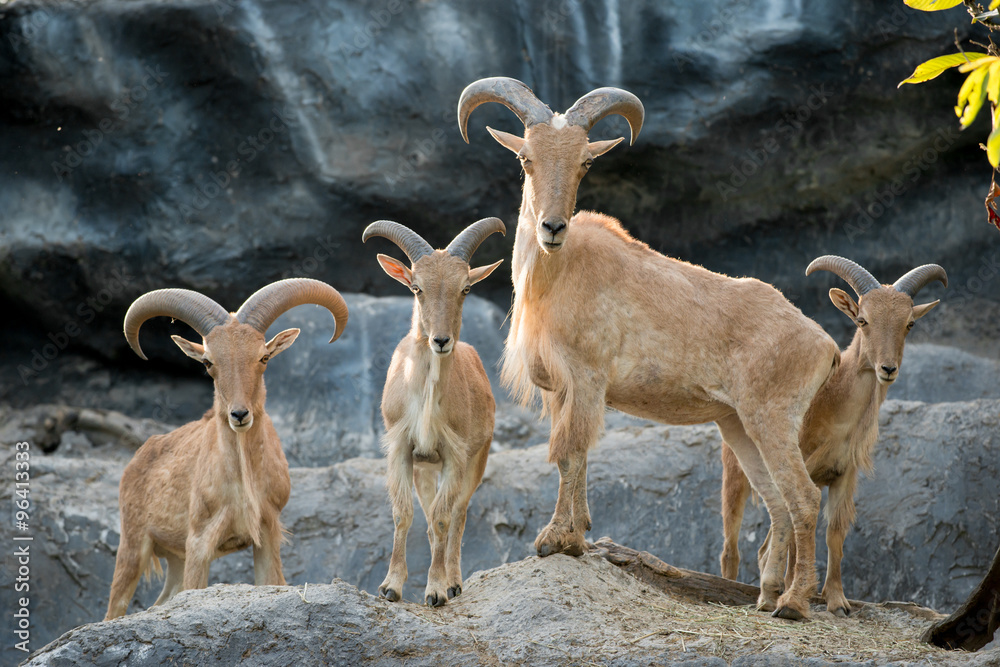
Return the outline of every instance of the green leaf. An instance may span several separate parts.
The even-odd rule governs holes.
[[[955,111],[960,118],[960,124],[965,128],[973,122],[983,104],[987,94],[986,78],[990,69],[984,67],[975,70],[970,73],[959,92],[958,101]]]
[[[938,11],[952,8],[962,4],[962,0],[904,0],[904,3],[908,6],[915,9],[928,12],[933,11]]]
[[[950,54],[934,58],[918,65],[910,77],[900,82],[897,87],[907,83],[915,84],[934,79],[946,70],[987,56],[988,54],[983,53],[965,52],[967,53]]]

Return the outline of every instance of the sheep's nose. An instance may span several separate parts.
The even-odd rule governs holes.
[[[440,350],[443,350],[450,340],[450,337],[433,337],[433,342],[437,345]]]
[[[558,219],[551,219],[542,222],[542,227],[547,230],[550,234],[554,236],[560,232],[566,227],[565,223]]]
[[[892,366],[882,365],[881,367],[887,376],[890,376],[897,371],[898,366]]]
[[[245,409],[239,410],[233,410],[230,414],[233,419],[238,423],[242,423],[245,418],[249,413],[249,411]]]

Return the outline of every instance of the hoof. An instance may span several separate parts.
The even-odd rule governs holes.
[[[763,600],[759,599],[756,607],[758,611],[767,612],[771,612],[775,611],[776,607],[775,602],[768,600]]]
[[[548,543],[540,545],[536,548],[538,556],[542,557],[546,557],[557,552]]]
[[[783,606],[776,609],[771,615],[776,618],[781,618],[794,621],[803,620],[806,616],[799,611],[789,606]]]
[[[841,618],[845,618],[849,616],[851,612],[849,607],[840,606],[832,609],[828,609],[828,611],[836,616]]]
[[[456,597],[462,593],[462,588],[460,584],[448,587],[447,593],[448,599],[452,599]]]
[[[446,603],[447,599],[445,596],[437,593],[432,593],[425,596],[425,605],[432,607],[438,607],[442,606]]]
[[[400,592],[390,587],[380,586],[378,590],[379,596],[391,602],[395,602],[399,601],[401,597]]]

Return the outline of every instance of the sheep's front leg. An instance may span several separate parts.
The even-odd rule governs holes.
[[[723,473],[722,478],[722,511],[724,538],[724,546],[720,556],[721,576],[735,581],[738,577],[740,555],[738,542],[746,501],[750,492],[750,484],[730,446],[723,441],[722,448]]]
[[[446,558],[447,595],[449,599],[453,598],[461,594],[463,581],[461,565],[461,557],[462,541],[467,515],[468,506],[472,496],[480,484],[484,473],[489,452],[489,441],[469,464],[466,472],[463,476],[460,493],[453,506],[451,523],[448,535]]]
[[[827,610],[838,616],[844,617],[850,614],[852,610],[843,590],[841,567],[844,541],[855,516],[854,493],[858,474],[853,470],[848,470],[830,485],[827,506],[827,526],[826,540],[828,551],[828,566],[822,596],[827,604]]]
[[[413,465],[410,451],[405,447],[394,446],[389,455],[387,473],[387,485],[392,507],[394,526],[393,546],[388,573],[378,589],[379,595],[393,602],[401,600],[403,587],[408,575],[406,563],[406,538],[413,519]]]
[[[444,605],[448,599],[447,554],[449,543],[449,535],[453,519],[453,511],[462,499],[463,483],[461,472],[455,468],[453,461],[446,459],[442,466],[440,484],[428,517],[429,529],[433,533],[431,561],[425,593],[425,604],[436,607]]]
[[[222,534],[229,525],[229,513],[226,509],[213,516],[206,522],[200,525],[192,522],[185,545],[183,590],[200,589],[208,587],[209,567],[215,555],[216,549],[222,538]]]
[[[283,586],[287,584],[283,574],[280,553],[280,548],[282,540],[282,530],[280,521],[276,515],[264,520],[261,529],[261,544],[253,546],[255,585],[274,585]]]
[[[548,525],[542,529],[534,542],[538,555],[544,557],[558,552],[578,557],[586,551],[585,532],[591,528],[586,483],[587,452],[596,443],[603,425],[604,398],[602,392],[577,385],[574,389],[572,403],[564,403],[557,393],[546,392],[553,419],[549,448],[549,461],[557,464],[560,480],[555,511]]]

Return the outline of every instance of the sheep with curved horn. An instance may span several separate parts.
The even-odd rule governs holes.
[[[411,267],[380,253],[377,260],[388,275],[405,285],[415,296],[411,332],[396,346],[387,375],[381,406],[386,432],[382,445],[387,457],[387,487],[393,509],[394,531],[393,548],[388,572],[378,594],[391,601],[399,601],[407,577],[406,538],[413,516],[413,485],[427,520],[432,557],[424,597],[426,605],[439,606],[462,592],[461,545],[468,504],[484,473],[493,432],[495,404],[488,378],[475,348],[459,340],[463,302],[472,285],[487,277],[501,262],[470,269],[471,256],[489,235],[506,230],[498,218],[487,218],[470,225],[443,250],[435,250],[415,232],[393,221],[372,222],[363,234],[364,242],[375,235],[387,238],[400,247],[410,260]]]
[[[775,527],[774,542],[783,546],[794,539],[799,554],[793,584],[779,599],[784,571],[776,552],[764,572],[759,606],[787,619],[808,616],[808,599],[817,584],[813,559],[820,496],[798,454],[798,431],[813,397],[838,364],[839,350],[832,339],[771,286],[752,279],[734,279],[660,254],[630,236],[615,218],[588,211],[574,213],[579,184],[596,159],[624,140],[589,141],[588,132],[605,116],[618,113],[628,121],[633,143],[643,125],[644,109],[634,94],[617,88],[600,88],[581,97],[565,114],[553,113],[520,81],[499,77],[472,82],[463,92],[458,105],[458,124],[464,138],[470,113],[481,104],[497,102],[515,111],[525,126],[524,137],[487,128],[494,138],[518,157],[526,175],[511,265],[515,293],[503,362],[503,379],[526,401],[538,390],[553,423],[548,455],[560,473],[559,493],[553,517],[534,542],[540,556],[560,552],[579,555],[588,547],[584,536],[591,526],[586,484],[587,454],[602,432],[605,406],[674,425],[715,421],[765,502]]]
[[[204,416],[169,433],[148,438],[124,470],[120,485],[121,535],[105,620],[124,615],[142,574],[161,570],[159,558],[167,560],[166,582],[155,604],[163,603],[179,591],[207,586],[210,563],[217,558],[253,545],[256,585],[285,585],[279,552],[283,534],[279,516],[291,493],[288,466],[278,434],[265,411],[264,372],[269,360],[293,344],[300,330],[286,329],[265,342],[266,329],[284,312],[300,304],[316,304],[327,308],[336,320],[332,342],[340,336],[348,320],[347,304],[337,290],[322,282],[309,279],[291,279],[274,282],[251,295],[234,315],[206,296],[185,289],[162,289],[140,296],[127,311],[124,324],[125,338],[138,356],[145,359],[137,338],[143,322],[160,315],[185,322],[203,337],[200,344],[175,335],[171,338],[184,353],[203,364],[215,383],[214,405]]]
[[[830,271],[847,282],[859,297],[857,304],[845,291],[835,288],[830,290],[831,301],[857,325],[851,344],[841,354],[841,364],[833,376],[817,393],[805,417],[800,438],[801,453],[812,481],[819,487],[830,487],[826,507],[828,559],[826,578],[822,593],[829,611],[840,616],[847,616],[852,610],[843,590],[841,567],[845,537],[855,518],[854,496],[859,471],[870,472],[872,468],[872,451],[878,437],[878,414],[889,387],[898,377],[906,337],[916,320],[927,314],[939,301],[914,306],[913,297],[931,281],[940,281],[947,287],[947,275],[941,266],[930,264],[913,269],[891,285],[882,285],[863,267],[845,258],[829,255],[818,258],[809,264],[805,275],[821,270]],[[749,483],[731,449],[724,441],[722,449],[723,465],[722,505],[724,546],[720,559],[723,577],[737,578],[739,560],[738,538],[746,500],[750,493]],[[767,562],[771,545],[770,532],[759,550],[758,563]],[[793,543],[787,550],[789,557],[788,574],[794,569],[796,551]]]

